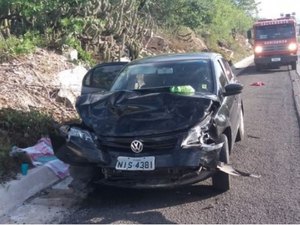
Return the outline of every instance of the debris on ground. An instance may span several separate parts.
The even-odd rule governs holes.
[[[236,169],[231,166],[233,165],[222,163],[224,162],[219,162],[217,166],[217,168],[221,171],[230,175],[236,176],[245,177],[260,178],[262,176],[254,174],[246,172],[241,171]]]
[[[69,107],[75,106],[76,98],[80,95],[82,82],[84,76],[87,72],[87,70],[82,66],[78,66],[74,68],[62,71],[58,73],[57,77],[59,81],[60,87],[59,86],[59,91],[57,94],[60,98],[65,99],[67,100],[65,101],[69,101]]]
[[[260,81],[256,82],[255,82],[250,85],[251,86],[263,86],[266,84],[264,82]]]
[[[15,146],[12,149],[10,153],[11,156],[17,158],[24,163],[28,163],[32,165],[33,166],[37,166],[44,165],[46,166],[54,172],[58,177],[62,179],[69,175],[69,169],[68,171],[69,166],[58,159],[57,158],[54,154],[50,138],[47,138],[43,137],[38,141],[36,145],[25,148],[19,148]]]

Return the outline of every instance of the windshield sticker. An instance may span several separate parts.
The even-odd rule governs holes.
[[[184,86],[174,86],[170,87],[170,92],[173,93],[188,95],[193,94],[195,93],[195,89],[191,86],[190,85],[186,85]]]
[[[203,84],[202,83],[201,88],[207,90],[208,88],[207,84]]]
[[[157,69],[157,74],[173,74],[173,68],[169,67],[163,67],[165,68],[161,68]]]

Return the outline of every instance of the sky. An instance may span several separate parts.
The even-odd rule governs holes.
[[[260,11],[259,12],[259,17],[262,18],[276,18],[280,17],[280,13],[285,13],[283,14],[295,12],[297,20],[300,21],[300,0],[256,0],[256,2],[261,2],[258,7]]]

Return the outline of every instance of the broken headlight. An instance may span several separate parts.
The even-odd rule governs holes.
[[[183,148],[196,147],[200,147],[205,143],[204,139],[208,139],[209,138],[207,132],[209,128],[210,124],[211,118],[210,116],[207,116],[203,121],[189,131],[187,136],[186,136],[182,142],[181,147]]]
[[[67,141],[70,141],[71,137],[78,137],[86,141],[94,143],[94,139],[91,133],[85,130],[79,129],[81,128],[72,127],[68,132],[67,137]]]

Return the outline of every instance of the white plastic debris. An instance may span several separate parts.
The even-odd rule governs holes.
[[[69,56],[69,57],[71,61],[78,60],[78,51],[74,49],[72,49],[71,51],[70,49]]]
[[[76,99],[79,95],[80,95],[82,83],[83,78],[87,71],[83,66],[78,66],[73,69],[62,71],[57,75],[59,83],[60,89],[58,93],[59,97],[68,99],[72,104],[74,107]]]

